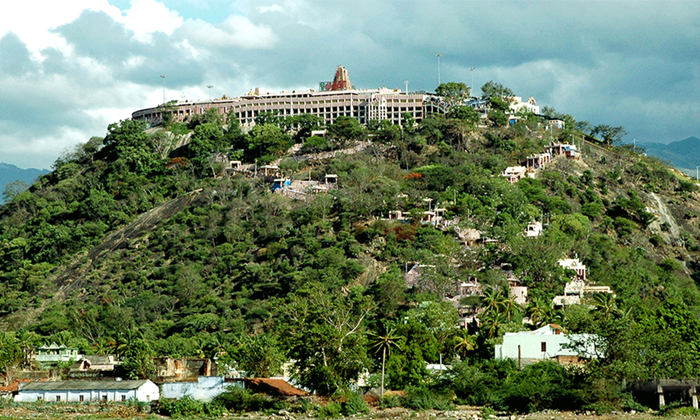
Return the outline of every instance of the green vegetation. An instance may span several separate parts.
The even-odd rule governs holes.
[[[416,125],[407,115],[401,128],[382,121],[364,128],[353,118],[338,118],[323,138],[310,136],[321,121],[303,116],[287,119],[264,114],[248,133],[214,115],[149,131],[142,122],[124,121],[110,125],[105,139],[94,139],[57,160],[52,171],[0,208],[0,314],[2,321],[0,371],[27,364],[28,348],[53,341],[80,348],[83,353],[118,354],[127,377],[147,377],[154,373],[153,356],[214,357],[255,377],[279,374],[285,361],[293,360],[293,379],[321,395],[336,396],[334,402],[317,410],[323,418],[365,412],[366,404],[357,394],[347,394],[362,373],[377,387],[407,391],[400,403],[416,409],[447,409],[456,401],[514,411],[585,408],[602,411],[635,407],[627,384],[644,379],[700,376],[700,312],[697,184],[679,177],[661,163],[623,148],[584,143],[581,163],[559,158],[530,178],[511,185],[499,174],[554,140],[584,137],[573,117],[567,132],[551,131],[537,116],[525,115],[514,127],[506,127],[509,90],[491,82],[483,91],[491,106],[486,125],[471,108],[456,107],[446,116],[432,114]],[[596,333],[600,355],[577,371],[542,362],[519,371],[513,362],[493,361],[493,349],[504,333],[531,328],[555,322],[570,332]],[[340,188],[299,201],[272,192],[263,180],[224,169],[233,158],[252,164],[279,162],[290,178],[323,181],[326,173],[338,174]],[[549,304],[571,277],[556,262],[577,255],[589,269],[588,278],[616,292],[561,310]],[[184,400],[162,403],[162,412],[175,416],[277,408],[274,401],[232,390],[210,405]],[[461,282],[477,281],[486,287],[484,295],[464,298],[461,307],[481,310],[481,324],[458,330],[459,310],[443,298],[453,295]],[[466,246],[453,228],[419,222],[425,211],[442,207],[460,231],[479,229],[488,243]],[[324,158],[279,161],[296,142],[305,153],[341,149],[369,139],[372,144],[357,153]],[[520,308],[509,294],[504,269],[512,271],[529,289],[529,306]],[[523,233],[529,221],[546,221],[544,235],[527,239]],[[442,360],[453,368],[440,376],[429,372],[425,365]],[[412,289],[405,288],[404,270],[422,266]],[[444,93],[462,97],[464,86],[446,84]],[[413,217],[412,222],[387,219],[395,209]],[[602,135],[607,144],[618,134]]]

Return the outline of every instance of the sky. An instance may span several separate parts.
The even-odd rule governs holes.
[[[463,82],[478,89],[492,79],[524,98],[533,96],[540,106],[547,106],[590,123],[623,126],[628,132],[625,141],[666,143],[700,135],[700,1],[606,1],[326,0],[25,0],[4,5],[0,18],[0,161],[24,168],[48,168],[62,154],[94,136],[105,136],[108,125],[130,117],[132,111],[161,104],[164,90],[166,100],[244,95],[257,86],[263,92],[306,90],[331,79],[338,64],[347,67],[352,85],[359,88],[394,87],[402,89],[433,91],[438,83],[438,51],[440,80]]]

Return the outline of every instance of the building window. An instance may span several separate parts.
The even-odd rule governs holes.
[[[121,401],[124,401],[122,402],[126,401],[126,395],[122,395],[121,397]]]
[[[81,395],[79,397],[79,402],[84,402],[84,397],[85,396]]]
[[[56,396],[56,402],[60,402],[61,401],[61,397],[60,396]]]
[[[103,401],[107,401],[108,400],[108,396],[107,395],[103,395],[102,398]]]
[[[547,350],[547,343],[545,342],[541,342],[541,352],[546,352]]]

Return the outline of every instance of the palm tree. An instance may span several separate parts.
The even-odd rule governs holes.
[[[520,311],[520,305],[515,301],[515,296],[510,295],[508,296],[503,296],[500,302],[501,313],[503,314],[508,321],[512,321],[512,320],[516,313]]]
[[[391,328],[387,330],[385,326],[382,327],[383,331],[376,333],[370,332],[368,334],[370,342],[370,350],[375,354],[379,354],[380,351],[382,355],[382,365],[381,388],[381,397],[383,401],[384,391],[385,367],[386,357],[388,353],[390,355],[393,347],[398,348],[398,342],[401,338],[401,336],[395,334],[395,329]]]
[[[603,319],[607,321],[611,319],[610,318],[619,314],[619,310],[615,301],[615,296],[611,293],[596,293],[592,299],[592,303],[594,307],[593,312],[598,315]]]
[[[500,313],[500,307],[504,297],[503,294],[502,289],[494,287],[489,287],[484,293],[483,306],[485,315],[495,313]]]
[[[506,321],[502,313],[496,312],[485,313],[483,317],[481,319],[481,328],[485,333],[488,338],[494,338],[498,335],[502,325]]]
[[[457,352],[461,352],[462,357],[466,360],[467,353],[476,350],[478,346],[475,335],[471,335],[467,330],[461,330],[461,332],[454,336],[454,350]]]
[[[546,324],[551,317],[551,306],[541,298],[536,298],[532,300],[527,308],[527,314],[531,321],[536,327],[540,327]]]

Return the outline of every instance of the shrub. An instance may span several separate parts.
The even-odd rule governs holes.
[[[165,399],[161,399],[159,403],[160,406],[159,413],[175,418],[182,416],[190,416],[202,414],[204,411],[204,405],[203,403],[188,396],[182,398],[177,400]]]
[[[472,365],[467,362],[463,362],[453,363],[451,382],[448,386],[453,390],[462,403],[473,405],[487,405],[500,406],[504,396],[502,386],[510,376],[514,375],[518,370],[517,366],[513,360],[487,360],[480,364],[476,365]]]
[[[276,401],[267,395],[259,394],[252,394],[248,391],[242,388],[236,387],[230,387],[227,391],[214,398],[212,404],[222,407],[230,411],[258,411],[276,408]]]
[[[574,376],[566,371],[564,367],[554,362],[542,361],[526,367],[516,374],[512,376],[506,385],[506,397],[503,403],[507,409],[520,412],[540,411],[544,409],[557,409],[570,410],[580,407],[581,403]]]
[[[393,408],[401,406],[401,399],[402,398],[397,395],[392,394],[388,395],[385,395],[383,399],[381,400],[380,407],[382,409]]]
[[[318,411],[318,416],[321,418],[335,418],[340,416],[342,409],[342,405],[337,402],[330,402],[324,406],[321,406]]]
[[[350,416],[356,414],[365,414],[369,413],[369,409],[364,399],[361,394],[355,393],[349,393],[346,401],[342,403],[341,412],[345,417]]]
[[[649,242],[653,245],[657,247],[662,244],[664,243],[664,241],[662,237],[658,234],[653,234],[649,240]]]
[[[423,386],[418,386],[414,387],[410,387],[405,390],[406,394],[403,400],[402,406],[416,410],[427,410],[431,409],[444,410],[448,410],[452,408],[451,396],[445,392],[441,392],[437,390],[428,388]]]

